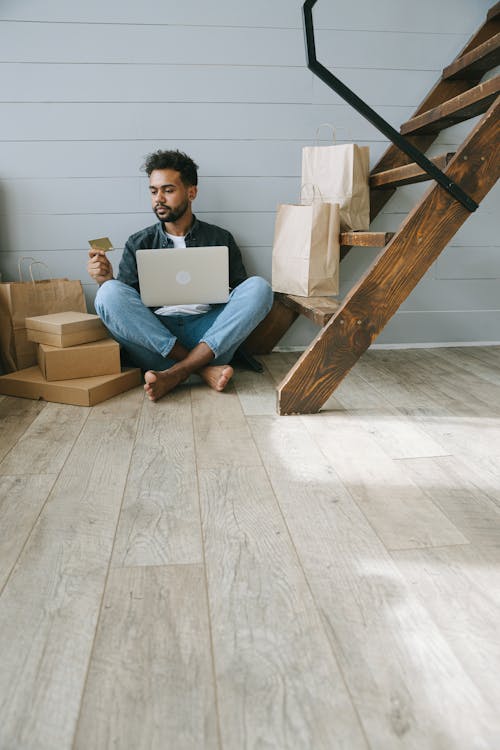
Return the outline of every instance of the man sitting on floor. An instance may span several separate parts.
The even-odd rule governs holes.
[[[192,213],[192,203],[197,194],[197,166],[190,157],[178,151],[159,151],[147,156],[144,168],[149,177],[149,186],[153,210],[159,222],[132,235],[126,243],[116,279],[110,262],[104,252],[93,250],[89,252],[88,273],[100,285],[95,300],[96,310],[113,337],[123,346],[133,364],[145,370],[145,392],[154,402],[184,381],[193,373],[199,374],[209,386],[218,391],[223,390],[234,373],[229,364],[236,350],[271,309],[273,296],[269,283],[261,277],[247,277],[239,249],[230,232],[199,220]],[[230,296],[226,304],[179,306],[165,306],[157,309],[145,307],[140,298],[136,258],[136,250],[144,249],[183,247],[228,245]]]

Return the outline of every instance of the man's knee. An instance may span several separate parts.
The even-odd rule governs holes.
[[[101,285],[97,291],[94,303],[96,311],[100,316],[112,307],[120,298],[122,294],[124,285],[120,282],[114,279],[107,281]]]
[[[271,309],[273,302],[273,292],[271,286],[268,281],[261,277],[257,276],[252,276],[242,283],[251,291],[251,292],[258,306],[267,313]]]

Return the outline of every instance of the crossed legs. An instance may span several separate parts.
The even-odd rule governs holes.
[[[208,385],[218,391],[222,391],[233,375],[233,370],[229,363],[238,347],[269,311],[272,305],[273,296],[271,288],[267,281],[259,277],[251,277],[233,290],[226,304],[213,306],[209,312],[201,315],[159,317],[142,304],[139,293],[134,289],[116,280],[107,281],[99,288],[95,302],[96,310],[113,337],[120,342],[134,364],[145,370],[145,390],[150,400],[157,400],[174,388],[193,373],[198,373]]]

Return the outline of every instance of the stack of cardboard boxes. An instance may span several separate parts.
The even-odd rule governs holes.
[[[0,394],[85,406],[91,406],[140,384],[141,374],[139,368],[121,371],[119,345],[111,338],[98,316],[80,312],[62,312],[26,318],[27,340],[37,343],[37,365],[0,377]]]

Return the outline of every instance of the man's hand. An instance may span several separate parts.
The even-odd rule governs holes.
[[[87,266],[87,270],[92,279],[93,279],[100,285],[109,280],[113,279],[113,268],[107,257],[105,252],[101,250],[91,249],[89,252],[89,260]]]

